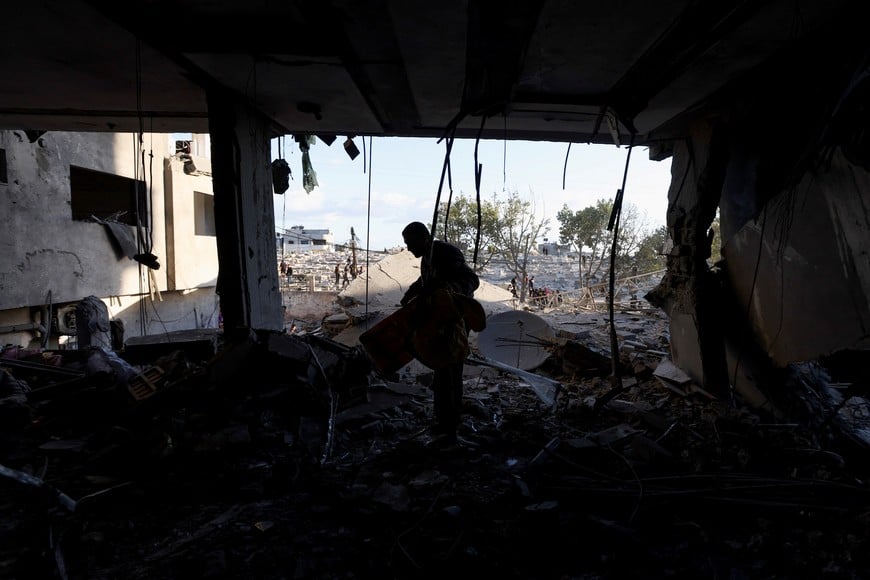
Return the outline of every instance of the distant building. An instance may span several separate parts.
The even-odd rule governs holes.
[[[323,251],[332,252],[335,250],[333,233],[328,229],[307,229],[300,225],[298,225],[278,232],[276,236],[276,245],[279,252],[289,253],[293,252],[298,253],[316,251]]]
[[[547,242],[538,245],[538,254],[541,255],[560,256],[568,253],[570,249],[570,245],[560,245],[555,242]]]

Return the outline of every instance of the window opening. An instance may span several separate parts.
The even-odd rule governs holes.
[[[137,226],[137,214],[141,216],[139,221],[144,228],[150,226],[146,208],[147,194],[144,181],[129,178],[74,166],[70,166],[70,179],[72,220],[91,221],[92,216],[102,219],[113,219],[121,223],[133,226]],[[136,202],[137,198],[136,191],[139,187],[139,208]]]
[[[202,236],[216,236],[216,232],[214,212],[214,199],[212,195],[194,191],[195,235]]]

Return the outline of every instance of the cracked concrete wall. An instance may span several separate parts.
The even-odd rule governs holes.
[[[0,146],[6,157],[7,183],[0,183],[0,204],[2,219],[0,230],[0,327],[35,317],[34,312],[46,303],[49,290],[53,305],[78,301],[89,295],[100,297],[107,305],[112,316],[123,320],[127,336],[139,335],[144,326],[145,333],[198,327],[204,322],[218,326],[213,287],[217,269],[216,252],[196,257],[197,269],[192,269],[189,261],[167,268],[166,201],[183,206],[180,196],[165,190],[164,160],[169,152],[169,136],[164,134],[145,134],[144,142],[146,168],[137,171],[135,161],[136,134],[47,132],[31,143],[23,131],[0,131]],[[161,263],[159,270],[140,269],[138,263],[118,253],[104,225],[72,219],[70,165],[132,179],[146,179],[151,196],[153,252]],[[193,226],[185,216],[175,220],[176,245],[185,249],[189,255],[199,251],[193,239]],[[28,334],[0,335],[2,342],[23,343]],[[199,181],[194,187],[211,193],[211,183]],[[141,297],[151,302],[145,309],[139,308]],[[196,280],[187,275],[192,272],[201,272]],[[149,285],[158,292],[149,296]],[[175,293],[167,292],[173,287],[183,291]],[[178,269],[185,273],[179,283]]]
[[[714,188],[703,188],[703,176],[713,156],[702,150],[688,156],[686,144],[676,144],[668,223],[676,246],[669,259],[669,272],[652,296],[670,315],[672,354],[676,363],[694,378],[709,387],[710,377],[722,375],[722,339],[725,346],[725,367],[729,383],[758,406],[770,402],[762,395],[767,356],[778,368],[792,362],[814,360],[843,349],[870,349],[870,252],[867,245],[870,222],[870,170],[849,161],[840,148],[834,149],[827,163],[806,172],[793,188],[770,197],[772,179],[758,180],[759,172],[771,173],[764,154],[744,154],[737,140],[729,152],[726,176],[722,183],[722,286],[703,263],[707,248],[701,236],[709,222],[709,205],[715,199]],[[756,217],[745,217],[754,210]]]
[[[870,223],[870,172],[848,161],[837,148],[828,167],[808,172],[793,190],[782,193],[768,203],[760,215],[747,223],[724,244],[723,251],[728,279],[741,304],[745,308],[759,343],[777,365],[810,360],[847,348],[870,348],[870,255],[867,243]],[[737,195],[736,192],[726,190],[726,195]]]
[[[73,220],[71,206],[70,165],[128,178],[135,179],[134,152],[134,136],[130,134],[85,134],[48,132],[31,144],[20,131],[0,132],[7,159],[9,183],[0,188],[4,210],[4,227],[0,236],[3,260],[0,270],[0,309],[43,304],[50,289],[54,302],[76,301],[87,295],[108,296],[139,293],[138,265],[126,257],[118,257],[104,226],[97,223]],[[164,213],[162,179],[157,179],[154,185],[153,223],[154,254],[165,256],[163,221],[159,217]],[[154,147],[157,160],[166,154],[165,135],[156,136],[144,146]],[[154,272],[160,288],[166,290],[164,270]],[[161,164],[158,160],[157,173],[159,178]]]
[[[668,274],[652,296],[671,317],[671,347],[675,362],[695,379],[705,382],[726,372],[723,383],[760,404],[781,391],[782,379],[776,369],[790,362],[814,360],[841,349],[870,348],[868,304],[870,271],[866,237],[870,220],[870,114],[867,107],[870,91],[865,52],[851,50],[850,38],[845,46],[806,47],[759,69],[716,100],[688,125],[689,141],[675,142],[667,220],[675,250],[668,258]],[[709,272],[703,260],[706,252],[704,232],[719,202],[723,261]],[[710,123],[709,139],[703,129],[705,117]]]
[[[668,194],[668,228],[673,247],[667,258],[668,269],[661,283],[645,298],[667,312],[670,320],[671,354],[675,363],[697,382],[709,390],[720,395],[728,392],[722,322],[718,305],[720,297],[715,279],[709,274],[707,260],[710,255],[709,227],[715,215],[727,160],[727,154],[721,130],[712,123],[701,121],[693,125],[688,139],[673,144],[672,179]]]
[[[727,292],[734,300],[735,317],[745,322],[760,355],[777,368],[789,363],[815,360],[842,349],[870,349],[870,256],[867,248],[870,207],[870,85],[865,47],[854,47],[848,34],[818,47],[806,47],[762,71],[755,78],[769,89],[737,95],[727,117],[731,134],[728,172],[722,189],[721,206],[723,273]]]

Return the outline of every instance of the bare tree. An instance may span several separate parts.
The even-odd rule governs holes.
[[[549,219],[538,220],[535,214],[534,207],[531,201],[520,198],[519,193],[515,191],[508,194],[506,199],[500,201],[494,193],[493,202],[498,210],[496,226],[494,231],[496,246],[496,254],[503,259],[508,270],[512,272],[520,283],[519,292],[519,300],[524,302],[527,292],[527,269],[529,256],[536,247],[538,239],[549,231]]]
[[[503,260],[506,268],[517,277],[520,301],[524,300],[527,292],[526,278],[528,258],[537,246],[538,239],[549,231],[549,219],[537,220],[532,202],[521,198],[515,190],[502,199],[495,192],[489,200],[481,200],[481,218],[480,241],[476,271],[480,272],[495,259]],[[445,203],[441,206],[439,223],[436,229],[439,238],[452,243],[464,251],[470,263],[478,230],[477,201],[461,194],[453,199],[448,215]],[[445,236],[444,219],[446,214],[448,218]]]

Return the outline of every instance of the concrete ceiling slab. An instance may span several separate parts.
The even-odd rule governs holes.
[[[151,131],[206,132],[208,128],[208,91],[227,91],[263,113],[272,123],[275,134],[305,133],[421,137],[472,137],[627,144],[633,132],[637,144],[680,137],[686,115],[701,115],[706,105],[772,59],[785,58],[798,46],[816,46],[829,58],[863,48],[862,34],[853,34],[864,5],[857,0],[746,0],[714,4],[680,0],[621,0],[599,4],[554,0],[449,0],[291,1],[181,0],[176,2],[85,0],[43,0],[18,4],[5,12],[0,63],[0,129],[135,131],[144,123]],[[765,89],[754,81],[741,86],[743,95]],[[316,104],[320,115],[300,111],[299,103]],[[605,119],[615,119],[615,139]]]

